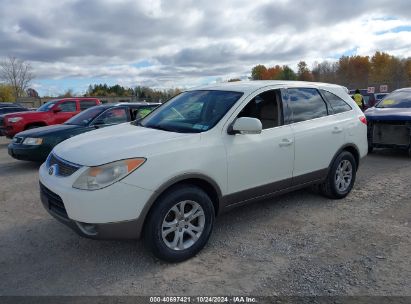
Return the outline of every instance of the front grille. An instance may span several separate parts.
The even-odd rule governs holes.
[[[18,144],[22,143],[24,139],[22,138],[24,137],[16,137],[16,135],[13,139],[13,142],[17,144]]]
[[[79,165],[73,164],[66,161],[57,157],[53,154],[50,154],[49,158],[47,163],[48,167],[55,165],[56,167],[56,175],[66,177],[71,175],[79,169],[80,167]]]
[[[4,122],[4,117],[1,117],[0,115],[0,127],[3,126]]]
[[[40,182],[40,190],[42,194],[43,195],[47,198],[48,204],[48,208],[55,213],[65,218],[68,218],[68,216],[63,202],[60,196],[53,192],[42,184]]]

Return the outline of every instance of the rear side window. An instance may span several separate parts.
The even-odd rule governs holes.
[[[267,129],[279,126],[281,125],[280,97],[280,92],[277,90],[272,90],[260,94],[253,98],[243,109],[239,114],[238,117],[250,117],[259,119],[261,121],[263,129]]]
[[[59,104],[59,108],[60,108],[62,112],[76,112],[76,101],[66,101]]]
[[[334,113],[336,114],[344,112],[349,111],[352,109],[350,105],[347,104],[344,100],[332,93],[327,91],[321,90],[321,92],[325,98],[331,106]]]
[[[96,105],[96,101],[92,100],[80,100],[80,110],[82,111],[87,109]]]
[[[107,124],[116,124],[123,123],[128,121],[126,110],[127,109],[121,108],[113,108],[109,110],[108,110],[102,114],[100,116],[97,120],[100,122],[98,123]]]
[[[287,90],[289,98],[289,105],[292,111],[292,122],[299,122],[327,116],[327,107],[324,101],[319,93],[316,89],[308,88],[292,88]]]

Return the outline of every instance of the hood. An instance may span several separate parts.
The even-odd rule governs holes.
[[[85,127],[82,127],[84,126],[60,124],[62,125],[56,125],[41,127],[24,131],[17,134],[16,136],[23,137],[35,137],[33,138],[58,135],[60,133],[70,131],[74,131]]]
[[[23,118],[27,116],[31,117],[42,116],[49,112],[42,112],[32,111],[26,110],[28,111],[21,112],[17,112],[5,114],[3,115],[5,118],[18,117],[23,117]]]
[[[176,141],[176,145],[184,146],[184,141],[188,138],[198,137],[199,133],[177,133],[159,130],[136,126],[128,123],[118,125],[104,128],[88,132],[69,139],[59,144],[54,148],[53,152],[59,157],[70,162],[86,166],[96,166],[123,159],[138,157],[149,157],[149,154],[153,154],[164,149],[167,142]],[[159,146],[152,149],[153,145]]]
[[[393,121],[398,120],[411,120],[411,108],[378,108],[375,107],[368,109],[363,113],[365,114],[367,119],[370,120],[389,120]]]

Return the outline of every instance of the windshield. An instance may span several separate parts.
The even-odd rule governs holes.
[[[378,103],[377,108],[411,108],[411,91],[397,91],[399,92],[394,92],[388,95],[382,100]]]
[[[159,108],[150,114],[138,124],[144,127],[182,133],[198,133],[206,131],[214,127],[243,94],[239,92],[208,90],[199,90],[197,91],[190,91],[182,93],[175,97]]]
[[[66,120],[65,124],[74,125],[84,126],[88,125],[91,121],[108,108],[104,107],[96,106],[97,107],[92,107],[78,114],[67,121]]]
[[[50,101],[44,104],[37,109],[37,111],[42,112],[46,112],[50,110],[59,100],[53,100],[51,101]]]

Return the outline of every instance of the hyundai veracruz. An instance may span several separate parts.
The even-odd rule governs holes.
[[[274,196],[286,192],[313,185],[329,198],[342,199],[352,190],[360,160],[367,154],[367,128],[365,116],[347,93],[345,88],[336,85],[304,82],[253,81],[221,84],[185,91],[159,107],[141,120],[89,132],[67,140],[57,145],[39,170],[41,197],[45,209],[53,216],[85,237],[100,239],[136,238],[143,237],[147,245],[158,258],[174,262],[188,259],[200,251],[209,239],[216,216],[236,206]]]

